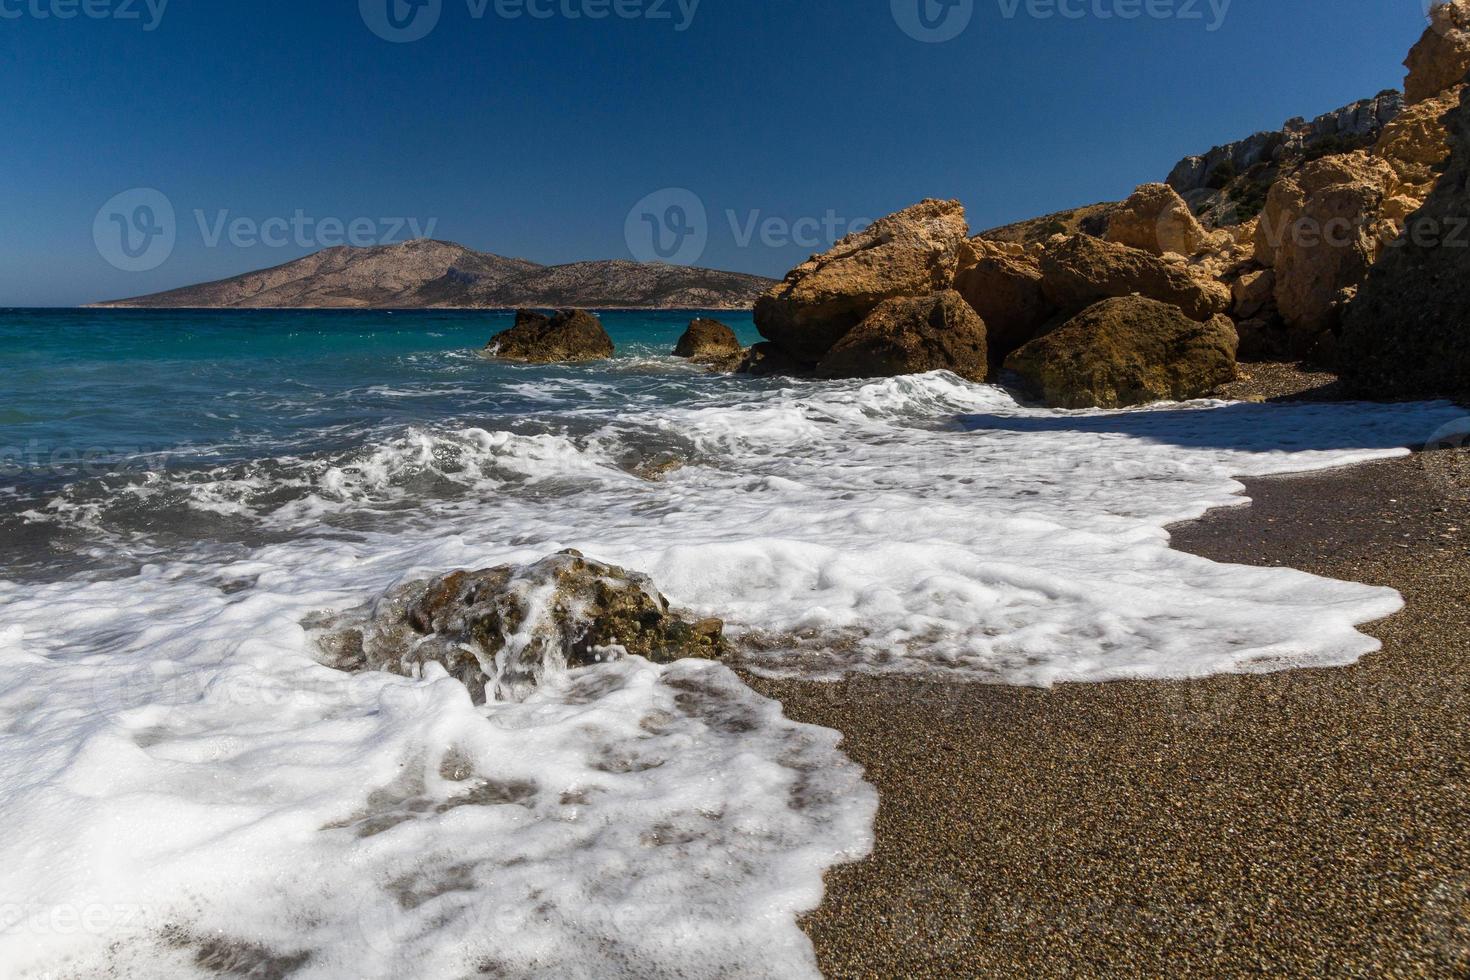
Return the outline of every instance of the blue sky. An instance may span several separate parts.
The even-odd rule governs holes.
[[[776,276],[853,225],[932,195],[962,199],[975,229],[1125,194],[1140,181],[1163,178],[1179,157],[1300,115],[1312,115],[1402,83],[1401,60],[1424,27],[1423,0],[942,0],[921,0],[865,0],[411,0],[215,0],[0,0],[0,130],[7,146],[0,163],[0,305],[70,305],[163,289],[286,262],[327,243],[409,237],[416,228],[476,248],[548,263],[637,255],[639,217],[692,199],[705,210],[698,264]],[[136,194],[103,205],[134,188],[156,189],[174,212],[172,245],[130,262],[98,244],[133,222],[141,234],[160,227],[158,209],[140,213]],[[393,44],[395,22],[421,38]]]

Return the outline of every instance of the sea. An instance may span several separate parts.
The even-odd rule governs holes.
[[[669,354],[694,311],[601,313],[619,354],[608,362],[544,367],[496,363],[481,354],[510,312],[0,311],[0,867],[0,964],[14,977],[818,977],[816,958],[797,920],[822,902],[824,872],[869,853],[878,798],[833,731],[797,723],[745,683],[752,674],[840,685],[854,678],[937,682],[955,704],[984,684],[1044,686],[1348,665],[1378,648],[1358,627],[1402,608],[1396,592],[1285,569],[1224,566],[1171,549],[1168,526],[1247,501],[1240,480],[1401,456],[1465,414],[1449,404],[1259,404],[1205,401],[1119,411],[1056,411],[944,372],[861,382],[718,376]],[[567,548],[647,574],[680,610],[726,621],[730,662],[620,660],[551,676],[525,701],[476,705],[459,682],[432,666],[420,677],[341,672],[324,665],[310,623],[372,602],[396,586],[458,569],[533,562]],[[758,338],[749,314],[714,313],[750,342]]]

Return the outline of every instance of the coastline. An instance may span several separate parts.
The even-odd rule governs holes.
[[[1251,507],[1226,508],[1172,529],[1175,548],[1225,563],[1293,566],[1311,573],[1399,589],[1407,608],[1393,618],[1364,628],[1385,646],[1350,668],[1217,677],[1195,682],[1131,682],[1041,690],[856,678],[838,686],[747,678],[797,720],[835,728],[881,795],[874,854],[828,874],[825,904],[803,922],[827,977],[1100,973],[1342,972],[1461,975],[1470,970],[1470,751],[1470,487],[1450,483],[1427,456],[1415,455],[1338,470],[1247,481]]]

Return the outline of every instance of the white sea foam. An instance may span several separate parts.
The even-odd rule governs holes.
[[[146,488],[272,531],[239,562],[185,553],[124,580],[1,585],[0,687],[0,865],[16,901],[0,921],[0,959],[24,975],[183,977],[219,973],[219,962],[265,965],[295,977],[614,976],[812,976],[816,965],[794,918],[819,902],[823,869],[866,852],[875,799],[828,732],[791,723],[719,665],[615,663],[554,677],[527,703],[476,708],[448,677],[343,676],[316,664],[303,620],[316,611],[348,609],[402,581],[455,568],[532,561],[566,547],[649,574],[674,601],[760,641],[747,662],[762,671],[829,677],[853,670],[1032,685],[1347,663],[1376,648],[1355,626],[1398,609],[1395,593],[1284,570],[1223,566],[1170,550],[1165,525],[1243,500],[1236,477],[1291,472],[1395,455],[1463,413],[1447,405],[1184,405],[1129,412],[1052,412],[1021,407],[1001,391],[940,374],[867,383],[720,388],[702,402],[567,411],[562,430],[530,436],[461,423],[400,434],[361,451],[158,480]],[[675,453],[691,462],[655,483],[636,475],[639,457]],[[66,522],[75,511],[53,507],[37,516]],[[107,529],[105,506],[86,525]]]

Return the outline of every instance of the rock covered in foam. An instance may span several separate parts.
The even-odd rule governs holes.
[[[677,615],[647,576],[593,560],[571,549],[527,566],[506,565],[479,571],[457,571],[426,582],[411,583],[394,590],[375,605],[366,621],[327,633],[319,643],[332,666],[350,670],[381,670],[416,677],[427,663],[438,663],[468,687],[476,700],[520,701],[531,694],[548,675],[634,655],[662,664],[690,657],[718,657],[724,652],[723,623],[715,619],[692,622]]]
[[[495,336],[485,349],[491,357],[530,363],[546,363],[606,359],[615,355],[614,345],[598,318],[582,310],[564,310],[550,316],[531,310],[519,310],[513,328]]]

